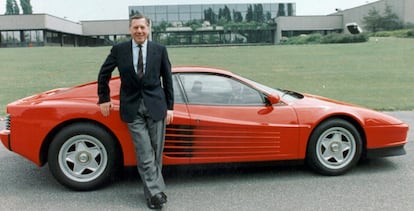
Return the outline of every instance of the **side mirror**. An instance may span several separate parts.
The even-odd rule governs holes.
[[[280,101],[280,97],[281,96],[272,94],[273,95],[270,95],[266,96],[266,107],[258,111],[258,114],[261,115],[265,115],[271,113],[273,110],[274,109],[272,105],[274,104],[278,104]]]
[[[267,105],[269,105],[278,104],[280,101],[280,97],[281,96],[277,95],[271,94],[273,95],[269,95],[266,97]]]

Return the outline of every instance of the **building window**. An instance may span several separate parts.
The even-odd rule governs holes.
[[[20,43],[21,39],[20,35],[20,31],[2,31],[1,33],[1,37],[2,43],[15,44]]]
[[[31,47],[34,44],[40,45],[38,44],[43,44],[44,40],[43,31],[41,30],[32,30],[30,31],[23,31],[23,36],[24,40],[22,40],[22,42],[30,45]]]
[[[35,30],[37,31],[30,31],[30,39],[28,39],[29,41],[33,43],[34,42],[44,42],[43,31],[39,30]]]
[[[46,32],[46,39],[47,43],[51,43],[60,44],[61,42],[60,37],[59,39],[59,34],[55,32]]]

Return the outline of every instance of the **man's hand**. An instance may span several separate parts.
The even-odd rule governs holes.
[[[110,110],[112,106],[111,102],[107,102],[105,103],[99,104],[102,115],[106,117],[109,116],[110,112]]]
[[[167,114],[165,121],[167,125],[171,124],[173,121],[173,110],[169,110],[168,109]]]

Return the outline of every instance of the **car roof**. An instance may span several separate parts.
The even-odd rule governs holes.
[[[227,75],[233,76],[233,74],[229,71],[222,69],[209,67],[195,66],[177,66],[172,68],[172,72],[175,73],[186,73],[190,72],[195,73],[215,73]]]

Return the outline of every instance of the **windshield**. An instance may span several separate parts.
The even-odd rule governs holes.
[[[264,90],[269,93],[277,94],[278,95],[284,100],[290,102],[294,100],[301,99],[304,97],[303,95],[297,92],[292,91],[288,90],[280,89],[275,89],[267,86],[248,79],[246,79],[257,87]]]

